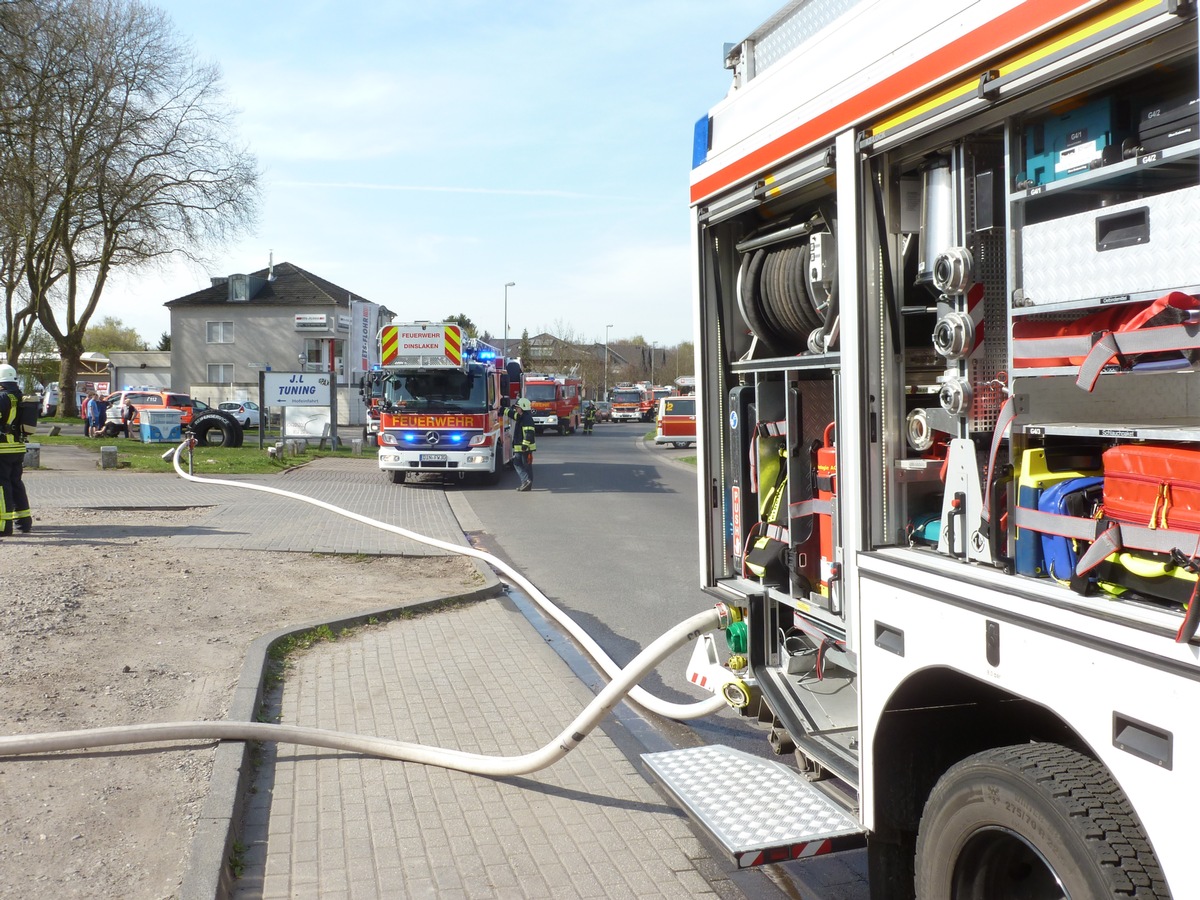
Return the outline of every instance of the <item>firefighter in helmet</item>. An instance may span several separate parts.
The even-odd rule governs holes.
[[[17,372],[13,366],[4,363],[0,368],[0,535],[8,536],[13,534],[14,526],[22,532],[29,532],[32,527],[32,518],[27,495],[23,481],[23,471],[25,448],[24,443],[25,437],[20,415],[20,407],[23,396],[17,384]]]
[[[583,427],[584,434],[591,434],[595,425],[597,416],[595,404],[590,400],[586,402],[584,410]]]
[[[515,490],[528,492],[532,487],[532,472],[533,454],[536,449],[536,430],[531,403],[528,398],[522,397],[517,400],[517,409],[513,434],[513,465],[521,479],[521,483]]]

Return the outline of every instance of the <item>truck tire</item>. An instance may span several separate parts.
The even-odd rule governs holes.
[[[232,416],[217,410],[208,410],[196,416],[193,420],[190,427],[197,440],[197,446],[221,446],[229,448],[238,448],[243,445],[244,433],[240,423]]]
[[[558,426],[558,432],[560,436],[566,436],[569,432],[569,428],[567,422],[560,419]]]
[[[407,479],[407,473],[401,470],[390,470],[390,479],[393,484],[405,484]]]
[[[917,837],[915,868],[915,895],[923,900],[995,900],[1017,896],[1031,900],[1089,897],[1133,898],[1139,900],[1170,897],[1163,876],[1143,829],[1128,800],[1105,767],[1096,760],[1064,746],[1034,743],[988,750],[957,763],[941,777],[926,802]]]

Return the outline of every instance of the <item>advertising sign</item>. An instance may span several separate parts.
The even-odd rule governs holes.
[[[331,373],[263,372],[264,392],[263,405],[270,407],[299,407],[326,406],[330,405],[331,389]]]
[[[377,351],[376,332],[377,306],[367,302],[352,302],[351,309],[348,359],[351,364],[351,374],[360,375],[371,370]]]
[[[294,326],[296,330],[308,330],[325,331],[328,329],[329,317],[323,314],[298,314],[294,316]]]

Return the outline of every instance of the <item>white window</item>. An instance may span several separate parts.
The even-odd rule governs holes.
[[[234,323],[231,321],[211,321],[207,323],[207,343],[234,343]]]
[[[234,379],[234,366],[231,364],[208,364],[207,369],[208,376],[207,379],[210,384],[232,383]]]

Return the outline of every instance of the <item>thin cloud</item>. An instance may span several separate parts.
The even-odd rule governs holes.
[[[360,182],[292,181],[275,181],[271,183],[281,187],[316,188],[327,189],[427,193],[449,193],[491,195],[531,196],[552,197],[564,199],[615,199],[609,195],[596,195],[557,190],[539,189],[520,189],[448,186],[402,185],[380,183]]]

